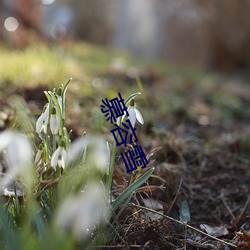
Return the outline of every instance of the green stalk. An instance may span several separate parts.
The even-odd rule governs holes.
[[[53,153],[56,149],[56,135],[52,135],[52,141],[53,145],[52,143],[53,147]]]
[[[70,82],[71,82],[72,78],[70,78],[67,83],[63,86],[62,93],[62,127],[66,126],[65,125],[65,103],[66,99],[65,101],[66,97],[65,99],[67,89]]]
[[[48,93],[49,93],[51,98],[53,101],[53,102],[55,105],[59,113],[60,122],[59,131],[59,136],[62,136],[63,134],[63,123],[62,112],[59,104],[56,97],[55,98],[55,94],[53,92],[49,91]]]
[[[113,178],[114,167],[115,163],[115,159],[117,150],[117,146],[115,140],[114,141],[112,153],[112,155],[109,171],[107,178],[107,195],[108,195],[110,190],[111,190]],[[119,123],[116,125],[121,126],[121,117],[119,117],[117,121]],[[115,135],[116,139],[118,135],[118,131],[116,131]]]
[[[108,195],[111,189],[112,185],[113,176],[115,161],[116,154],[117,150],[117,146],[115,142],[116,141],[114,141],[112,153],[112,156],[109,171],[107,178],[107,195]],[[130,101],[142,93],[138,92],[133,94],[132,94],[128,97],[127,98],[124,102],[126,106],[128,105]],[[117,125],[120,126],[121,126],[121,121],[122,117],[119,117],[117,120]],[[116,139],[118,135],[118,131],[116,131],[115,135]]]
[[[49,159],[51,147],[50,146],[50,139],[49,135],[50,125],[50,119],[52,108],[52,101],[50,97],[49,99],[49,94],[47,97],[47,92],[45,92],[45,94],[49,101],[49,114],[46,132],[45,137],[46,137],[45,142],[45,150],[46,160],[46,164],[48,164],[50,159]]]

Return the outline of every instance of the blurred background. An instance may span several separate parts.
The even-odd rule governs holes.
[[[198,66],[227,72],[232,71],[241,71],[248,72],[250,61],[250,14],[250,0],[244,0],[212,0],[208,1],[200,0],[119,0],[80,0],[0,0],[0,40],[10,46],[19,48],[30,43],[56,42],[68,40],[82,40],[96,44],[112,47],[128,51],[139,57],[146,58],[155,58],[166,59],[178,63]]]
[[[180,214],[185,200],[189,201],[193,224],[208,223],[208,225],[227,225],[230,232],[225,238],[231,242],[235,240],[235,229],[244,229],[244,225],[250,228],[249,205],[250,125],[250,0],[0,0],[0,131],[11,128],[17,129],[28,134],[34,127],[34,120],[39,117],[47,100],[43,91],[53,90],[66,82],[72,77],[67,93],[66,112],[65,123],[68,131],[72,130],[71,140],[86,134],[101,134],[112,144],[111,124],[108,124],[100,110],[101,100],[105,98],[112,99],[120,92],[124,99],[139,90],[142,94],[136,98],[136,104],[144,118],[144,125],[136,124],[136,134],[145,154],[150,158],[150,166],[156,166],[155,175],[160,177],[156,184],[163,183],[166,192],[154,195],[169,215]],[[157,245],[154,240],[167,239],[171,244],[178,241],[169,239],[169,231],[172,235],[172,224],[160,226],[153,224],[150,217],[150,231],[146,231],[136,222],[137,228],[129,226],[120,234],[120,222],[114,235],[122,235],[117,242],[121,247],[123,235],[134,245],[138,238],[147,239],[146,243],[142,242],[143,249],[150,242]],[[117,158],[114,177],[116,183],[126,186],[131,182],[131,177],[126,173],[123,162]],[[175,234],[179,239],[180,244],[174,248],[183,246],[184,238],[178,226]],[[197,243],[207,241],[195,236],[189,242]],[[132,210],[133,217],[125,211],[126,223],[137,214]],[[158,236],[153,225],[162,230]],[[54,239],[45,241],[54,243],[55,236],[45,233]],[[27,125],[28,116],[32,122]],[[31,233],[27,230],[21,230],[17,231]],[[157,249],[167,249],[153,245]],[[33,222],[25,224],[33,226]],[[192,249],[196,249],[198,245],[194,245]],[[145,234],[141,237],[138,232]]]

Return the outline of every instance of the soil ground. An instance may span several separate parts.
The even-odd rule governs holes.
[[[145,186],[141,187],[130,201],[112,230],[113,238],[103,249],[200,249],[233,249],[226,242],[236,245],[242,241],[235,232],[250,231],[250,96],[250,83],[236,76],[216,76],[211,73],[205,73],[201,76],[183,76],[157,73],[156,69],[145,69],[142,79],[144,95],[138,99],[137,106],[144,116],[145,123],[143,127],[137,123],[137,134],[150,162],[148,167],[138,173],[143,173],[150,167],[155,167],[154,175]],[[75,137],[90,128],[90,121],[85,117],[91,117],[92,110],[98,108],[102,100],[111,88],[114,93],[121,92],[123,96],[138,88],[135,80],[129,78],[125,75],[111,71],[107,74],[96,76],[102,81],[102,90],[95,89],[96,94],[95,98],[90,94],[77,91],[77,81],[69,89],[68,118],[67,125],[75,131]],[[34,114],[42,107],[45,101],[42,89],[46,91],[46,86],[30,88],[8,87],[4,86],[4,93],[10,94],[17,93],[23,95]],[[118,156],[114,179],[113,192],[115,196],[120,194],[125,187],[135,178],[136,173],[127,174],[122,160]],[[160,215],[164,214],[193,227],[225,241],[225,244]],[[104,124],[102,130],[109,140],[111,134]],[[139,206],[144,206],[159,212],[160,214],[153,213]],[[86,104],[91,104],[89,110],[84,109],[85,115],[81,109]],[[4,100],[2,105],[6,104]]]

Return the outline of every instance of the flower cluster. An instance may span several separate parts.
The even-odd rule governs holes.
[[[40,138],[41,142],[38,148],[37,153],[35,157],[35,162],[37,166],[37,171],[38,175],[42,176],[46,171],[52,167],[56,172],[58,169],[64,169],[66,165],[67,159],[67,151],[69,144],[70,139],[67,130],[64,125],[65,117],[65,93],[68,86],[70,80],[64,87],[63,85],[56,90],[50,91],[44,91],[48,101],[45,105],[42,113],[38,119],[36,125],[36,131]]]
[[[110,152],[108,150],[106,142],[100,137],[96,138],[95,137],[85,136],[71,144],[70,136],[70,132],[68,132],[65,126],[65,93],[67,89],[68,83],[64,86],[62,85],[59,89],[51,91],[45,91],[45,94],[48,100],[43,109],[42,113],[38,119],[36,125],[36,131],[41,141],[37,149],[37,152],[35,158],[35,162],[37,169],[38,183],[41,183],[49,178],[52,181],[61,175],[63,171],[65,172],[68,165],[72,165],[78,156],[82,156],[81,162],[86,165],[96,166],[94,168],[103,173],[106,171],[109,165]],[[86,156],[87,148],[88,146],[88,156]],[[92,161],[89,165],[87,161]]]
[[[61,119],[62,121],[62,98],[61,94],[62,88],[58,88],[58,93],[54,92],[45,92],[48,99],[48,103],[45,105],[42,113],[38,119],[36,125],[36,131],[38,134],[42,133],[46,134],[48,132],[48,128],[50,128],[50,130],[53,135],[57,135],[59,133],[60,123]],[[55,98],[52,98],[52,94],[53,96]]]

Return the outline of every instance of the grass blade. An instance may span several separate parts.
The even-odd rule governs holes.
[[[131,198],[132,198],[133,194],[134,193],[131,193],[123,205],[119,210],[119,211],[115,217],[112,223],[113,226],[119,218],[122,212],[123,212]]]

